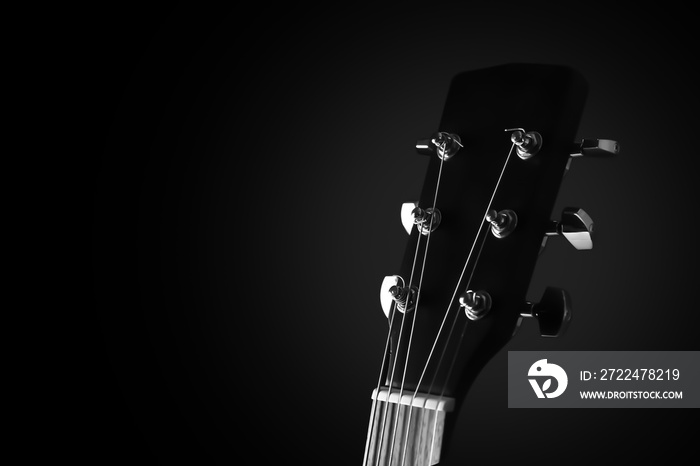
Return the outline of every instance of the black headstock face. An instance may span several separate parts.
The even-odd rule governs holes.
[[[508,342],[526,308],[526,295],[543,239],[551,225],[552,210],[567,166],[585,101],[587,87],[581,76],[567,67],[543,65],[514,64],[459,74],[451,84],[438,131],[459,136],[462,148],[446,160],[432,153],[418,206],[423,209],[435,207],[440,210],[440,224],[427,236],[417,228],[413,227],[401,269],[395,272],[405,283],[419,289],[414,309],[404,313],[392,306],[390,314],[390,353],[385,361],[382,381],[389,386],[454,398],[458,407],[473,380],[486,362]],[[499,237],[493,233],[486,214],[491,210],[503,213],[507,217],[492,219],[497,222],[505,221],[506,232]],[[467,309],[478,311],[488,297],[491,306],[475,320],[469,319]],[[538,132],[541,142],[525,136],[530,132]],[[520,147],[535,149],[522,155],[517,155]],[[463,295],[468,290],[486,293],[478,295]],[[460,306],[460,297],[469,307]]]

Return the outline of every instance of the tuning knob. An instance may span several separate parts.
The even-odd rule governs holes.
[[[573,158],[582,157],[605,158],[611,157],[617,155],[620,151],[620,145],[617,141],[608,139],[583,139],[579,142],[573,144],[569,152],[570,157],[566,165],[565,174],[568,173]]]
[[[521,317],[533,317],[537,319],[542,337],[556,337],[564,333],[571,319],[572,314],[571,303],[569,295],[565,290],[552,287],[547,287],[543,294],[539,303],[535,303],[525,302],[525,309],[520,313]]]
[[[415,218],[414,211],[418,206],[418,202],[408,202],[402,204],[401,209],[400,215],[402,224],[406,232],[410,235],[413,227],[415,223]]]
[[[606,139],[584,139],[580,142],[574,144],[570,152],[570,157],[579,157],[583,156],[588,157],[610,157],[618,154],[620,150],[620,145],[617,141]]]
[[[552,221],[547,230],[542,246],[545,245],[547,237],[552,236],[560,235],[567,239],[577,250],[587,250],[592,249],[593,245],[592,237],[594,224],[592,218],[582,209],[575,207],[567,207],[562,212],[560,222]]]

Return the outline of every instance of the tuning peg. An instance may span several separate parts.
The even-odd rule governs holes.
[[[565,331],[571,319],[572,315],[571,303],[569,295],[565,290],[552,287],[547,287],[543,294],[539,303],[526,302],[524,306],[524,310],[520,312],[521,318],[530,317],[536,318],[539,324],[540,332],[543,337],[556,337],[562,335]]]
[[[380,301],[382,310],[387,318],[389,318],[390,311],[393,300],[393,296],[390,290],[393,287],[399,286],[403,281],[401,277],[397,275],[390,276],[385,276],[380,287]]]
[[[592,249],[593,245],[592,237],[594,224],[592,218],[582,209],[575,207],[567,207],[562,212],[561,220],[558,222],[552,221],[546,232],[542,245],[544,247],[549,236],[562,235],[578,250],[587,250]]]
[[[578,143],[574,143],[570,153],[570,157],[610,157],[618,154],[620,150],[620,145],[617,141],[606,139],[584,139]]]
[[[413,227],[415,218],[413,212],[418,206],[418,202],[409,202],[407,203],[403,203],[401,209],[401,221],[404,228],[409,235]]]

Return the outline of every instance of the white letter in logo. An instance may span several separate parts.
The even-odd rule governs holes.
[[[566,389],[568,382],[568,378],[565,371],[559,366],[555,364],[547,363],[547,359],[542,359],[535,362],[529,369],[528,376],[543,376],[552,377],[557,380],[557,389],[550,393],[547,392],[551,385],[551,378],[548,378],[543,384],[541,389],[536,379],[528,379],[538,398],[554,398],[560,396]]]

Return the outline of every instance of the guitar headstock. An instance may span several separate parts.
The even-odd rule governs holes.
[[[459,409],[472,382],[486,363],[509,341],[524,316],[536,317],[543,336],[557,336],[565,329],[571,317],[570,299],[565,291],[549,287],[538,304],[525,301],[537,259],[548,236],[561,235],[579,250],[592,248],[593,222],[586,212],[578,208],[566,208],[557,222],[550,219],[559,188],[572,156],[601,156],[617,154],[619,147],[613,140],[590,140],[574,143],[588,88],[578,72],[563,66],[512,64],[458,74],[451,83],[438,132],[416,144],[416,150],[430,158],[420,200],[402,205],[401,220],[410,237],[401,268],[385,278],[380,294],[382,307],[390,323],[387,347],[374,397],[376,403],[390,404],[393,400],[409,410],[426,411],[431,404],[437,412]],[[397,433],[384,426],[384,422],[377,413],[371,423],[365,464],[393,464],[394,458],[414,450],[393,451]],[[444,435],[433,429],[429,458],[409,464],[435,464],[435,441]],[[411,412],[407,417],[394,413],[395,424],[411,426]],[[402,435],[409,442],[411,429],[404,429]],[[415,447],[415,458],[428,454]],[[394,441],[383,441],[385,431]],[[449,416],[443,434],[449,434]],[[434,417],[436,426],[444,421]],[[380,434],[371,434],[375,427]]]

